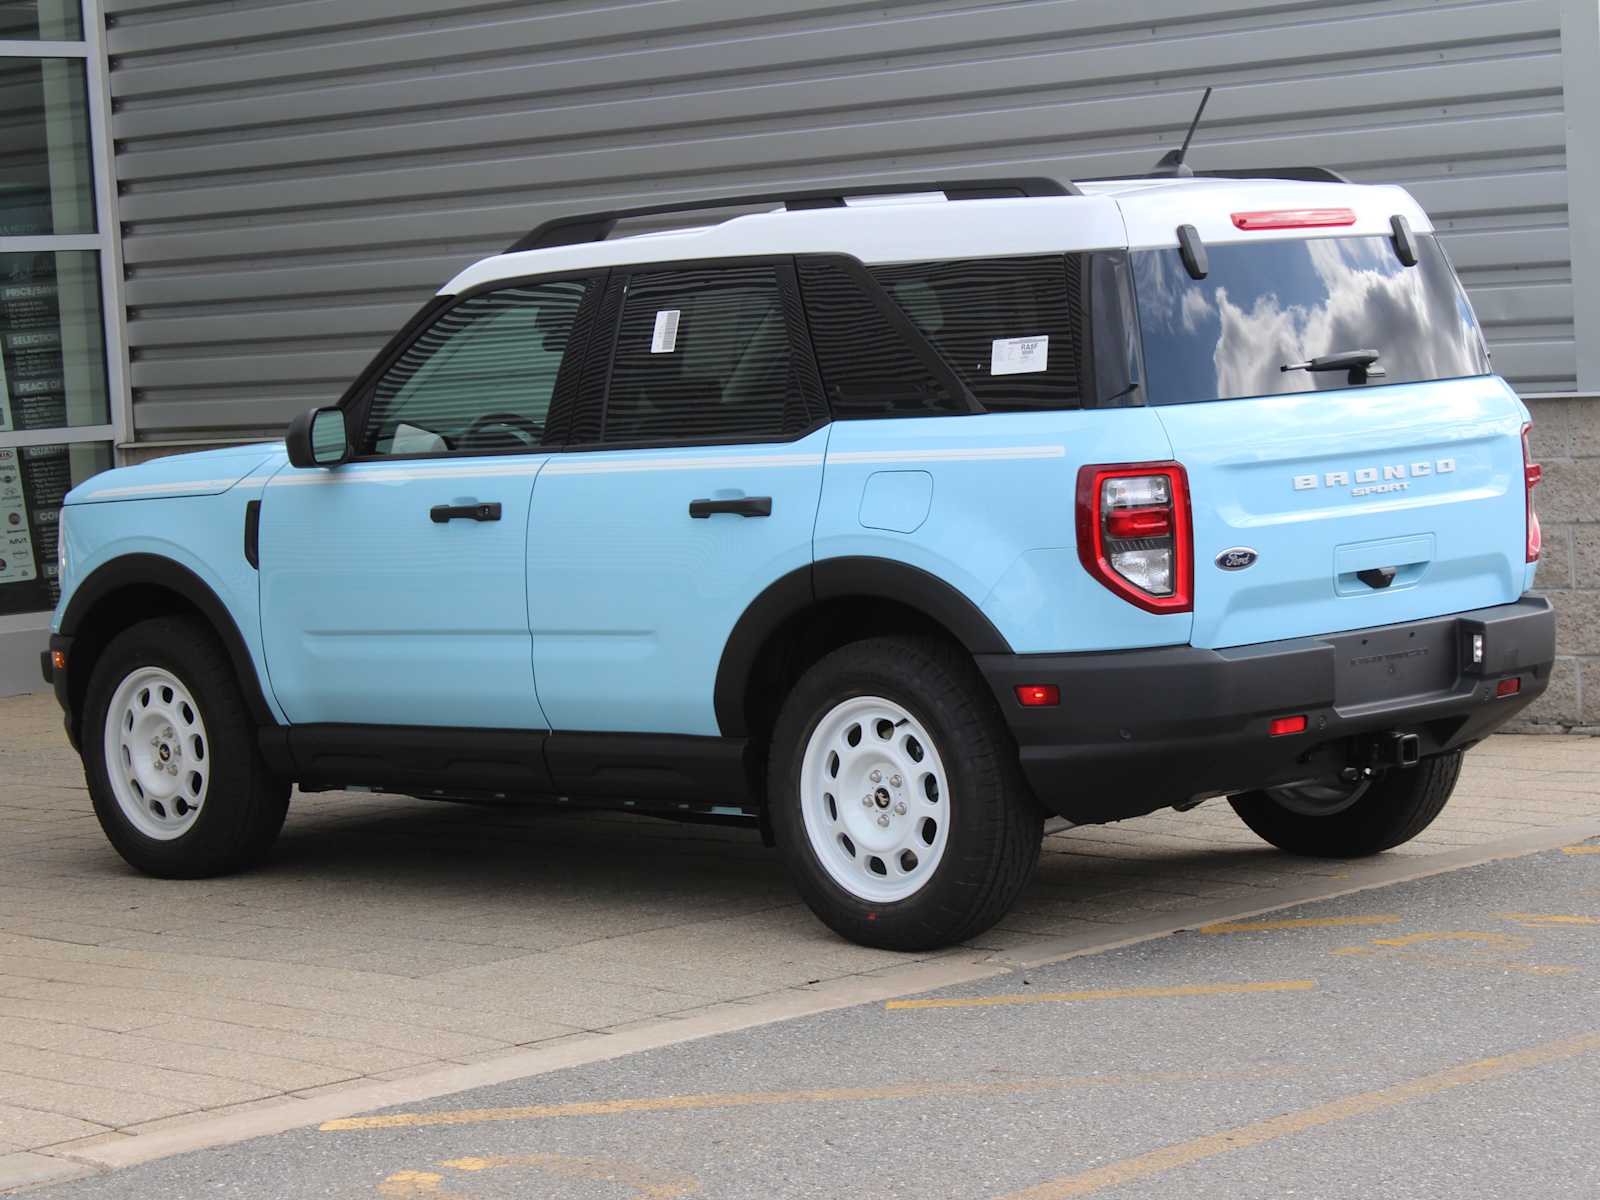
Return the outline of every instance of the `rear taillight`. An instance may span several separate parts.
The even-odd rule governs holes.
[[[1192,537],[1187,480],[1183,466],[1174,462],[1084,466],[1079,472],[1077,494],[1077,525],[1079,556],[1088,572],[1118,595],[1148,611],[1162,613],[1192,611]]]
[[[1524,470],[1526,510],[1526,562],[1532,563],[1539,560],[1542,547],[1542,532],[1535,506],[1534,489],[1542,480],[1542,467],[1532,461],[1530,435],[1532,422],[1524,424],[1522,431],[1522,443]]]

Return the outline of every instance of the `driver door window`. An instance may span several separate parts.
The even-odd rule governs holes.
[[[562,379],[562,363],[591,280],[577,279],[502,289],[469,298],[447,310],[378,378],[358,448],[360,455],[403,456],[456,452],[481,453],[535,449],[544,444],[546,426],[558,385],[571,386]]]

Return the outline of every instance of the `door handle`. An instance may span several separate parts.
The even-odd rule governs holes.
[[[482,522],[501,520],[502,506],[499,502],[485,502],[459,505],[435,505],[430,510],[430,518],[435,523],[444,523],[456,519],[464,519]]]
[[[772,499],[769,495],[726,499],[696,499],[689,503],[689,515],[695,519],[708,518],[714,514],[731,514],[743,517],[769,517],[772,511]]]

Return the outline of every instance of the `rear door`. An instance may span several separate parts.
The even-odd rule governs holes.
[[[1133,259],[1149,394],[1190,482],[1195,538],[1194,645],[1224,647],[1387,624],[1508,602],[1523,592],[1526,578],[1526,501],[1521,434],[1527,411],[1503,381],[1492,375],[1476,320],[1442,252],[1431,237],[1419,238],[1419,262],[1406,267],[1387,237],[1342,237],[1210,245],[1208,276],[1192,280],[1175,250],[1135,251]],[[1373,372],[1307,369],[1309,359],[1363,349],[1379,352]]]
[[[827,436],[821,393],[799,311],[792,263],[785,259],[614,272],[584,379],[584,399],[568,452],[546,466],[535,487],[528,545],[529,608],[540,700],[555,730],[717,735],[713,686],[728,633],[753,599],[780,577],[809,566]]]

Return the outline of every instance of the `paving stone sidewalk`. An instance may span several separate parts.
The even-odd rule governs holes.
[[[750,832],[613,815],[491,810],[349,793],[297,796],[271,863],[242,877],[169,883],[133,874],[102,839],[50,697],[0,698],[0,1181],[33,1157],[244,1108],[493,1057],[534,1043],[616,1029],[914,961],[844,943],[816,923],[788,886],[776,857]],[[1344,877],[1348,863],[1291,859],[1258,842],[1220,801],[1186,814],[1167,814],[1049,837],[1037,882],[1002,927],[948,954],[973,958],[1098,929],[1113,939],[1119,926],[1211,901],[1249,898],[1289,884]],[[1452,805],[1421,838],[1394,853],[1418,858],[1600,816],[1600,739],[1499,736],[1474,752]]]

